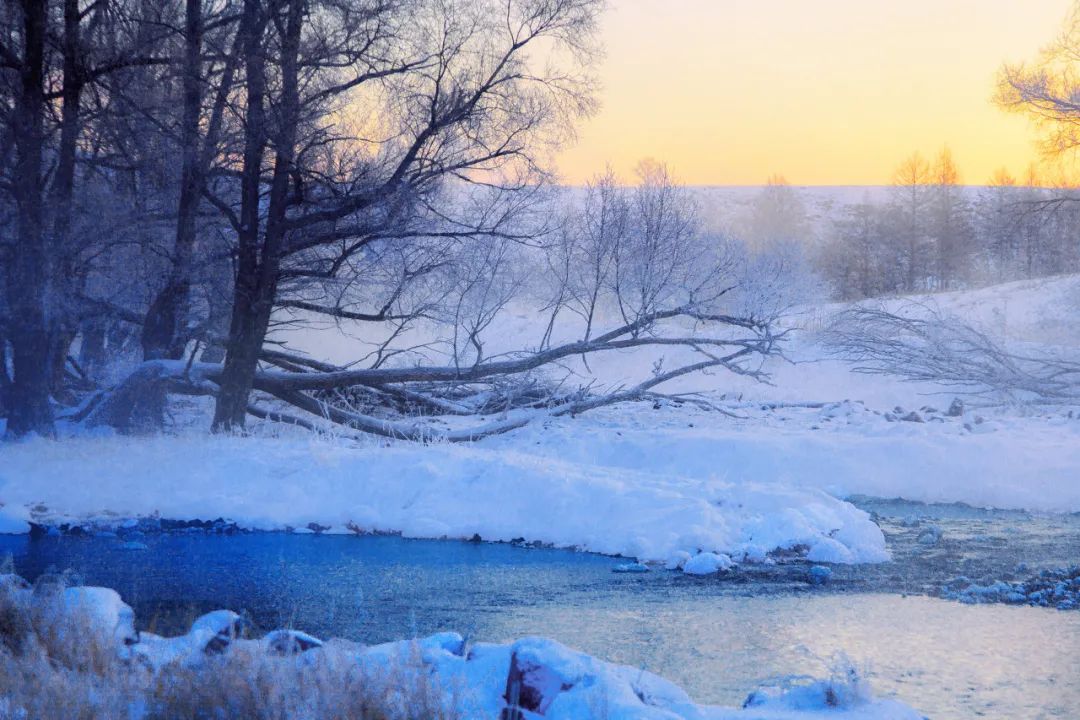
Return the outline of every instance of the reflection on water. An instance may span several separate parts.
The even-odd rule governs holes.
[[[482,630],[485,637],[510,638],[525,633],[542,633],[571,643],[583,650],[623,664],[641,666],[674,680],[700,701],[729,705],[741,703],[750,689],[774,676],[826,673],[830,655],[842,650],[870,671],[876,692],[900,698],[932,718],[1080,718],[1080,613],[1007,606],[967,606],[926,597],[871,594],[784,595],[725,596],[656,602],[647,597],[625,598],[615,607],[576,598],[572,613],[555,607],[511,608],[490,620]]]
[[[611,558],[553,550],[528,550],[502,545],[406,540],[398,538],[261,534],[225,537],[196,534],[141,537],[148,550],[124,550],[117,539],[0,537],[0,551],[13,553],[17,570],[31,579],[50,568],[77,570],[83,582],[114,587],[134,606],[141,623],[163,633],[181,632],[196,614],[222,606],[246,611],[261,628],[292,625],[322,636],[342,636],[372,642],[452,628],[478,639],[500,641],[531,634],[549,636],[599,657],[648,669],[676,681],[701,702],[739,704],[750,690],[776,676],[826,673],[825,659],[839,649],[869,666],[878,692],[897,696],[932,717],[1075,718],[1080,707],[1080,613],[998,606],[973,607],[927,598],[845,591],[843,584],[813,590],[789,576],[772,582],[688,578],[675,573],[613,574]]]

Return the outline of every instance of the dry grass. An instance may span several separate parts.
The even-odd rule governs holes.
[[[342,644],[329,643],[323,650],[310,652],[300,658],[269,655],[257,643],[237,646],[219,655],[210,655],[196,666],[169,665],[155,672],[137,660],[123,660],[117,650],[90,629],[87,619],[70,613],[62,618],[40,588],[33,593],[0,587],[0,720],[230,720],[237,717],[247,720],[456,720],[457,714],[446,709],[443,693],[416,657],[404,659],[396,667],[374,671],[357,663]]]

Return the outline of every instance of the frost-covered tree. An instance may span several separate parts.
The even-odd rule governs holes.
[[[1080,63],[1080,5],[1075,2],[1059,34],[1042,52],[1033,63],[1005,64],[998,73],[998,86],[995,100],[999,106],[1006,110],[1025,114],[1036,122],[1042,132],[1041,141],[1043,150],[1049,155],[1056,156],[1075,151],[1080,144]]]
[[[799,195],[782,175],[774,174],[769,177],[766,183],[752,200],[745,218],[741,224],[740,233],[750,244],[759,249],[771,249],[784,244],[796,244],[813,247],[814,241],[806,207]]]
[[[816,267],[837,297],[845,299],[872,297],[885,294],[893,289],[888,284],[889,273],[887,240],[889,229],[886,225],[886,217],[881,207],[864,198],[862,202],[845,208],[843,213],[833,221],[828,237],[816,255]]]
[[[6,305],[0,324],[12,358],[6,384],[9,434],[52,433],[51,399],[63,400],[70,347],[86,314],[79,301],[87,279],[86,266],[110,241],[88,229],[86,218],[102,219],[110,204],[99,194],[106,182],[107,151],[91,128],[94,115],[100,110],[107,78],[130,68],[167,62],[156,51],[157,32],[135,32],[136,26],[148,30],[142,2],[87,3],[76,0],[20,0],[0,8],[0,188],[15,220],[13,231],[1,233]],[[90,200],[102,201],[100,208],[86,205]]]
[[[909,292],[926,289],[931,271],[930,244],[928,225],[928,212],[931,201],[930,185],[932,176],[930,166],[917,151],[903,161],[895,170],[892,191],[892,206],[894,210],[898,257],[902,271],[902,289]]]
[[[940,152],[931,169],[928,229],[929,238],[934,247],[935,260],[933,264],[934,286],[938,289],[951,289],[960,285],[970,270],[972,262],[972,241],[970,221],[970,205],[964,193],[959,170],[947,146]]]

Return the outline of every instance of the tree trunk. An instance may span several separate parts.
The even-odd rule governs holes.
[[[52,234],[46,249],[46,259],[49,264],[47,276],[50,280],[52,301],[59,305],[70,296],[69,291],[76,277],[73,262],[75,251],[70,244],[78,142],[81,130],[80,121],[81,97],[85,82],[83,70],[80,64],[80,45],[79,36],[81,19],[78,0],[63,0],[63,15],[64,31],[62,49],[62,71],[60,140],[50,194],[50,204],[53,215]],[[77,331],[59,307],[55,307],[49,325],[50,340],[49,363],[50,387],[52,396],[63,403],[72,399],[66,396],[65,381],[66,358]]]
[[[247,292],[243,297],[237,292],[223,370],[219,383],[219,392],[216,403],[213,429],[217,432],[240,431],[244,426],[248,401],[257,368],[258,359],[269,321],[269,304],[260,297],[251,301]],[[253,293],[263,295],[258,289],[252,289]]]
[[[0,336],[0,417],[6,417],[9,404],[9,398],[11,383],[11,379],[8,372],[8,359],[7,340],[2,336]]]
[[[250,394],[276,296],[285,226],[289,184],[292,173],[299,116],[298,59],[304,0],[289,0],[281,52],[281,98],[278,105],[279,115],[274,139],[275,161],[269,197],[266,226],[260,254],[256,254],[254,246],[257,236],[241,237],[240,270],[237,279],[231,326],[213,426],[216,431],[238,430],[244,426]],[[262,114],[262,87],[260,83],[258,127],[266,122]],[[248,220],[242,216],[241,221],[243,230],[249,229]],[[244,183],[249,180],[246,157]],[[256,203],[258,192],[256,173],[254,193]],[[257,218],[258,208],[247,208]],[[251,82],[249,76],[249,105],[251,101]],[[249,240],[252,245],[245,247],[244,240]],[[262,66],[257,75],[262,79]]]
[[[158,401],[166,396],[168,383],[176,380],[169,368],[160,363],[148,362],[139,366],[119,384],[103,395],[99,401],[81,422],[87,427],[110,427],[124,434],[147,434],[160,431],[162,411]]]
[[[74,396],[69,390],[67,380],[67,360],[71,346],[75,339],[76,333],[68,329],[66,323],[58,323],[50,333],[49,367],[50,387],[50,395],[63,405],[71,405],[76,401]]]
[[[191,286],[191,264],[196,238],[196,223],[203,178],[200,168],[199,127],[202,106],[201,65],[203,35],[202,0],[186,0],[185,23],[185,48],[182,83],[183,89],[180,140],[182,156],[180,186],[174,247],[170,273],[165,286],[152,301],[145,320],[141,339],[144,359],[181,358],[188,339],[184,330]]]
[[[244,150],[241,174],[241,202],[237,262],[232,313],[223,372],[212,427],[215,432],[231,431],[243,428],[244,415],[258,354],[257,344],[262,342],[256,316],[259,266],[258,243],[260,224],[260,181],[267,136],[265,109],[265,60],[263,56],[262,42],[266,19],[259,0],[244,0],[241,31],[247,89],[247,109],[244,127]]]
[[[7,293],[11,319],[9,336],[12,346],[13,376],[9,396],[7,432],[15,437],[35,433],[54,435],[53,417],[49,401],[49,336],[46,311],[47,259],[43,228],[43,185],[42,164],[44,137],[44,55],[48,9],[46,0],[21,0],[24,23],[24,50],[20,72],[20,92],[13,115],[16,152],[15,189],[18,244],[8,274]]]
[[[67,244],[70,232],[74,191],[77,148],[80,131],[80,109],[84,78],[79,62],[79,29],[80,17],[78,0],[64,0],[63,70],[61,96],[62,102],[59,149],[56,170],[52,181],[51,196],[52,210],[55,214],[53,227],[54,261],[69,256]]]

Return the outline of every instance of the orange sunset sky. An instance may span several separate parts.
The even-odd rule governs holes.
[[[600,30],[606,54],[599,69],[601,110],[581,126],[579,141],[558,156],[557,165],[565,181],[578,184],[608,164],[626,175],[643,156],[667,161],[681,181],[692,184],[762,184],[771,173],[780,173],[796,185],[887,184],[898,161],[916,149],[931,156],[947,143],[969,184],[982,184],[1001,165],[1019,176],[1036,157],[1033,128],[1025,117],[1004,113],[991,103],[995,73],[1002,63],[1030,60],[1058,34],[1071,0],[612,0]]]

